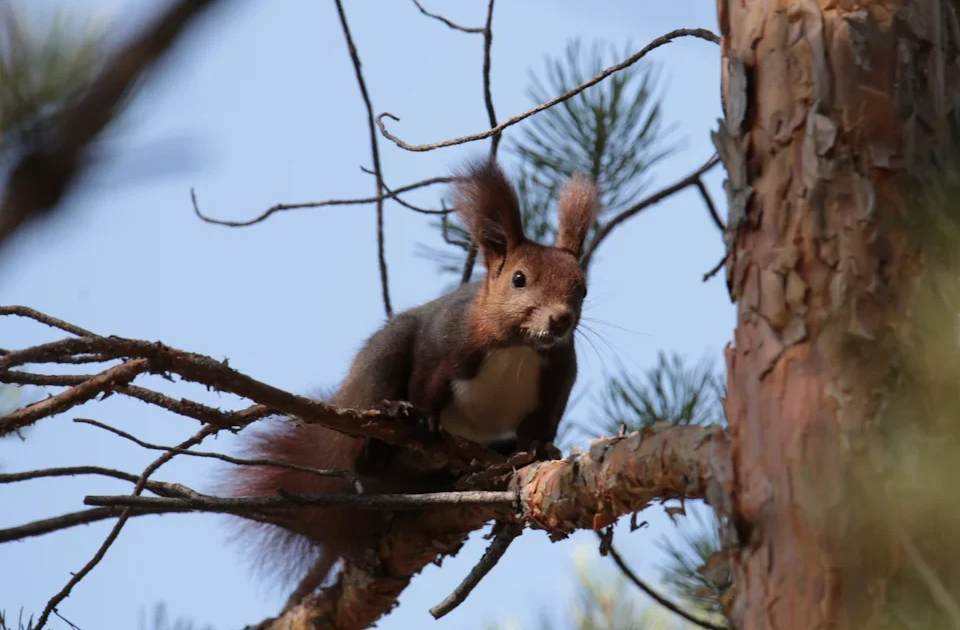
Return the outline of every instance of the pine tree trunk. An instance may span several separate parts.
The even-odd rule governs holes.
[[[729,419],[734,467],[731,510],[734,589],[725,606],[737,629],[863,628],[876,622],[897,563],[895,550],[865,535],[869,522],[859,517],[849,494],[853,447],[883,404],[882,380],[895,376],[890,364],[851,359],[850,347],[882,342],[892,323],[908,311],[905,295],[923,270],[922,255],[909,242],[900,214],[907,196],[907,174],[947,140],[946,115],[954,110],[960,87],[957,59],[960,30],[956,4],[950,0],[795,0],[719,0],[725,118],[714,138],[727,169],[729,210],[727,283],[738,310],[734,340],[727,350]]]

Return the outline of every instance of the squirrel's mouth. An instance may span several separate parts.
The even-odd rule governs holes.
[[[536,350],[541,351],[546,351],[566,343],[572,338],[573,330],[572,328],[563,334],[558,336],[547,330],[542,330],[534,331],[527,329],[523,329],[523,336],[525,341]]]

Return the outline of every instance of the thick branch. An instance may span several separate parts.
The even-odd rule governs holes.
[[[556,540],[578,529],[599,529],[612,523],[617,517],[644,509],[654,500],[670,498],[704,498],[724,489],[731,478],[728,435],[718,427],[651,427],[629,435],[595,442],[587,454],[577,454],[560,461],[538,462],[520,469],[516,476],[516,487],[521,499],[522,514],[531,525],[545,530]],[[357,630],[368,627],[392,607],[413,576],[440,556],[455,554],[471,532],[499,514],[496,507],[437,509],[425,514],[400,513],[390,533],[381,540],[375,559],[366,555],[361,563],[347,562],[336,583],[305,600],[276,619],[268,619],[256,627],[263,630],[307,630],[318,619],[335,630]]]
[[[77,339],[67,339],[12,352],[0,357],[0,374],[12,367],[29,363],[59,362],[65,356],[88,353],[99,353],[111,358],[145,359],[149,361],[148,371],[157,374],[176,373],[184,379],[247,398],[261,404],[278,414],[291,416],[306,424],[316,423],[352,435],[377,438],[388,443],[423,449],[457,470],[475,467],[475,463],[486,464],[501,462],[503,458],[475,443],[447,434],[441,434],[435,443],[427,445],[415,431],[416,412],[409,406],[401,404],[385,404],[379,409],[364,411],[338,408],[332,405],[292,394],[243,374],[223,363],[206,356],[174,349],[162,344],[116,337],[85,337]],[[237,429],[262,416],[259,407],[251,407],[243,422],[236,422]],[[0,433],[3,433],[4,418],[0,418]]]
[[[47,145],[39,147],[23,157],[12,170],[0,208],[0,246],[23,224],[49,212],[55,207],[82,170],[84,152],[114,118],[117,110],[134,85],[171,47],[188,27],[204,10],[215,4],[215,0],[182,0],[175,3],[139,36],[120,50],[111,60],[81,100],[57,121],[57,133]]]

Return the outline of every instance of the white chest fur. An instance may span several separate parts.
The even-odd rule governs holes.
[[[477,375],[470,380],[456,380],[452,383],[453,397],[451,402],[441,413],[441,421],[445,429],[464,438],[483,444],[499,439],[513,437],[520,422],[537,407],[539,400],[540,373],[542,359],[536,351],[530,348],[518,347],[493,351],[484,360]]]

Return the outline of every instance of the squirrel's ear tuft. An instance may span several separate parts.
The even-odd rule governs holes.
[[[596,186],[590,179],[578,174],[574,174],[561,190],[558,206],[558,232],[555,246],[562,249],[569,251],[579,258],[581,254],[588,231],[596,219],[599,208],[599,194]]]
[[[515,190],[494,160],[484,159],[470,163],[456,174],[456,187],[455,210],[467,227],[480,249],[487,269],[494,269],[525,240],[518,198]]]

